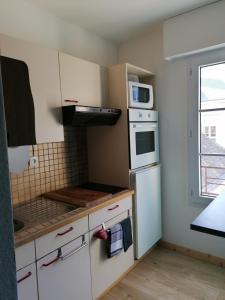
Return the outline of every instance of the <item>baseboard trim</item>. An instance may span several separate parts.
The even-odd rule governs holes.
[[[198,251],[188,248],[178,245],[168,242],[161,240],[159,244],[160,246],[170,250],[175,251],[182,254],[207,262],[209,262],[213,264],[224,268],[225,266],[225,259],[220,257],[218,257]]]

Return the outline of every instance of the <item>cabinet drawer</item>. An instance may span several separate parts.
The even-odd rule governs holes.
[[[26,266],[35,262],[35,250],[34,241],[31,242],[26,244],[15,249],[16,263],[16,268],[17,270],[21,269]]]
[[[35,263],[34,263],[18,271],[17,272],[17,284],[18,296],[18,300],[38,300],[37,289],[36,267]]]
[[[92,283],[93,299],[96,299],[120,277],[124,273],[133,265],[134,261],[133,244],[126,252],[122,251],[117,255],[109,259],[106,254],[105,241],[103,241],[94,237],[95,233],[101,228],[101,226],[96,228],[90,232],[90,247],[91,263]],[[106,227],[107,228],[111,227],[116,224],[120,222],[129,216],[127,211],[109,221],[105,223]],[[129,214],[131,216],[131,211],[130,209]]]
[[[69,242],[87,232],[88,232],[88,216],[85,217],[74,222],[64,226],[46,235],[41,237],[36,240],[36,254],[38,260],[40,258]]]
[[[90,230],[91,230],[103,223],[126,211],[132,208],[132,197],[128,197],[126,198],[121,200],[111,205],[105,207],[89,215],[89,222]]]

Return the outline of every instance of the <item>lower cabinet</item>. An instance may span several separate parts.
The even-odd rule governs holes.
[[[113,204],[105,207],[75,222],[60,228],[38,239],[16,249],[17,276],[18,290],[18,300],[94,300],[98,298],[133,265],[134,261],[133,245],[129,248],[127,252],[122,251],[117,255],[108,259],[106,252],[106,242],[96,238],[95,233],[102,228],[102,222],[109,228],[125,219],[129,216],[132,217],[132,198],[128,197]]]
[[[17,284],[18,296],[18,300],[38,300],[37,284],[36,271],[36,267],[35,263],[32,264],[18,271],[17,272]]]
[[[90,258],[89,253],[89,237],[87,233],[69,243],[45,256],[41,259],[37,261],[37,268],[39,292],[39,300],[92,300],[91,289]]]
[[[90,232],[90,251],[91,261],[92,283],[92,287],[93,299],[96,299],[120,277],[124,273],[132,266],[134,262],[133,245],[129,248],[127,252],[122,251],[120,254],[109,259],[106,254],[105,241],[103,241],[94,237],[95,232],[96,232],[102,228],[102,224],[98,224],[100,225]],[[132,209],[130,209],[113,218],[105,223],[106,229],[120,222],[127,217],[132,214]]]

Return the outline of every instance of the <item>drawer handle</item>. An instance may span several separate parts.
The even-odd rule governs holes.
[[[66,99],[63,101],[68,102],[75,103],[79,103],[79,101],[75,99]]]
[[[61,233],[57,233],[56,237],[57,236],[62,236],[70,232],[75,228],[71,226],[69,229]]]
[[[85,237],[83,234],[82,238],[82,242],[81,246],[80,246],[77,248],[73,250],[72,250],[66,254],[60,257],[61,260],[64,260],[70,257],[79,251],[83,248],[87,246],[89,244],[85,241]]]
[[[59,248],[58,251],[57,257],[50,261],[50,262],[42,264],[41,267],[47,267],[51,265],[59,260],[60,260],[62,253],[61,248]]]
[[[17,283],[20,283],[31,276],[32,274],[32,272],[28,272],[25,276],[18,280],[17,279]]]
[[[56,258],[47,263],[42,264],[42,267],[47,267],[56,262],[60,259],[60,256],[57,256]]]
[[[113,207],[111,208],[108,208],[108,211],[111,211],[116,209],[120,206],[118,204]]]

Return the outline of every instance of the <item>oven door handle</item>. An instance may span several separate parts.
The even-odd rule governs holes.
[[[59,258],[62,260],[64,260],[70,257],[75,254],[82,249],[88,245],[88,244],[85,240],[85,236],[82,236],[82,242],[81,246],[80,246],[77,248],[70,251],[64,255],[63,255]]]
[[[142,129],[142,128],[146,130],[150,130],[148,131],[152,130],[154,131],[157,127],[159,125],[155,124],[148,124],[147,122],[142,125],[143,124],[137,124],[133,125],[133,128],[131,129]]]

